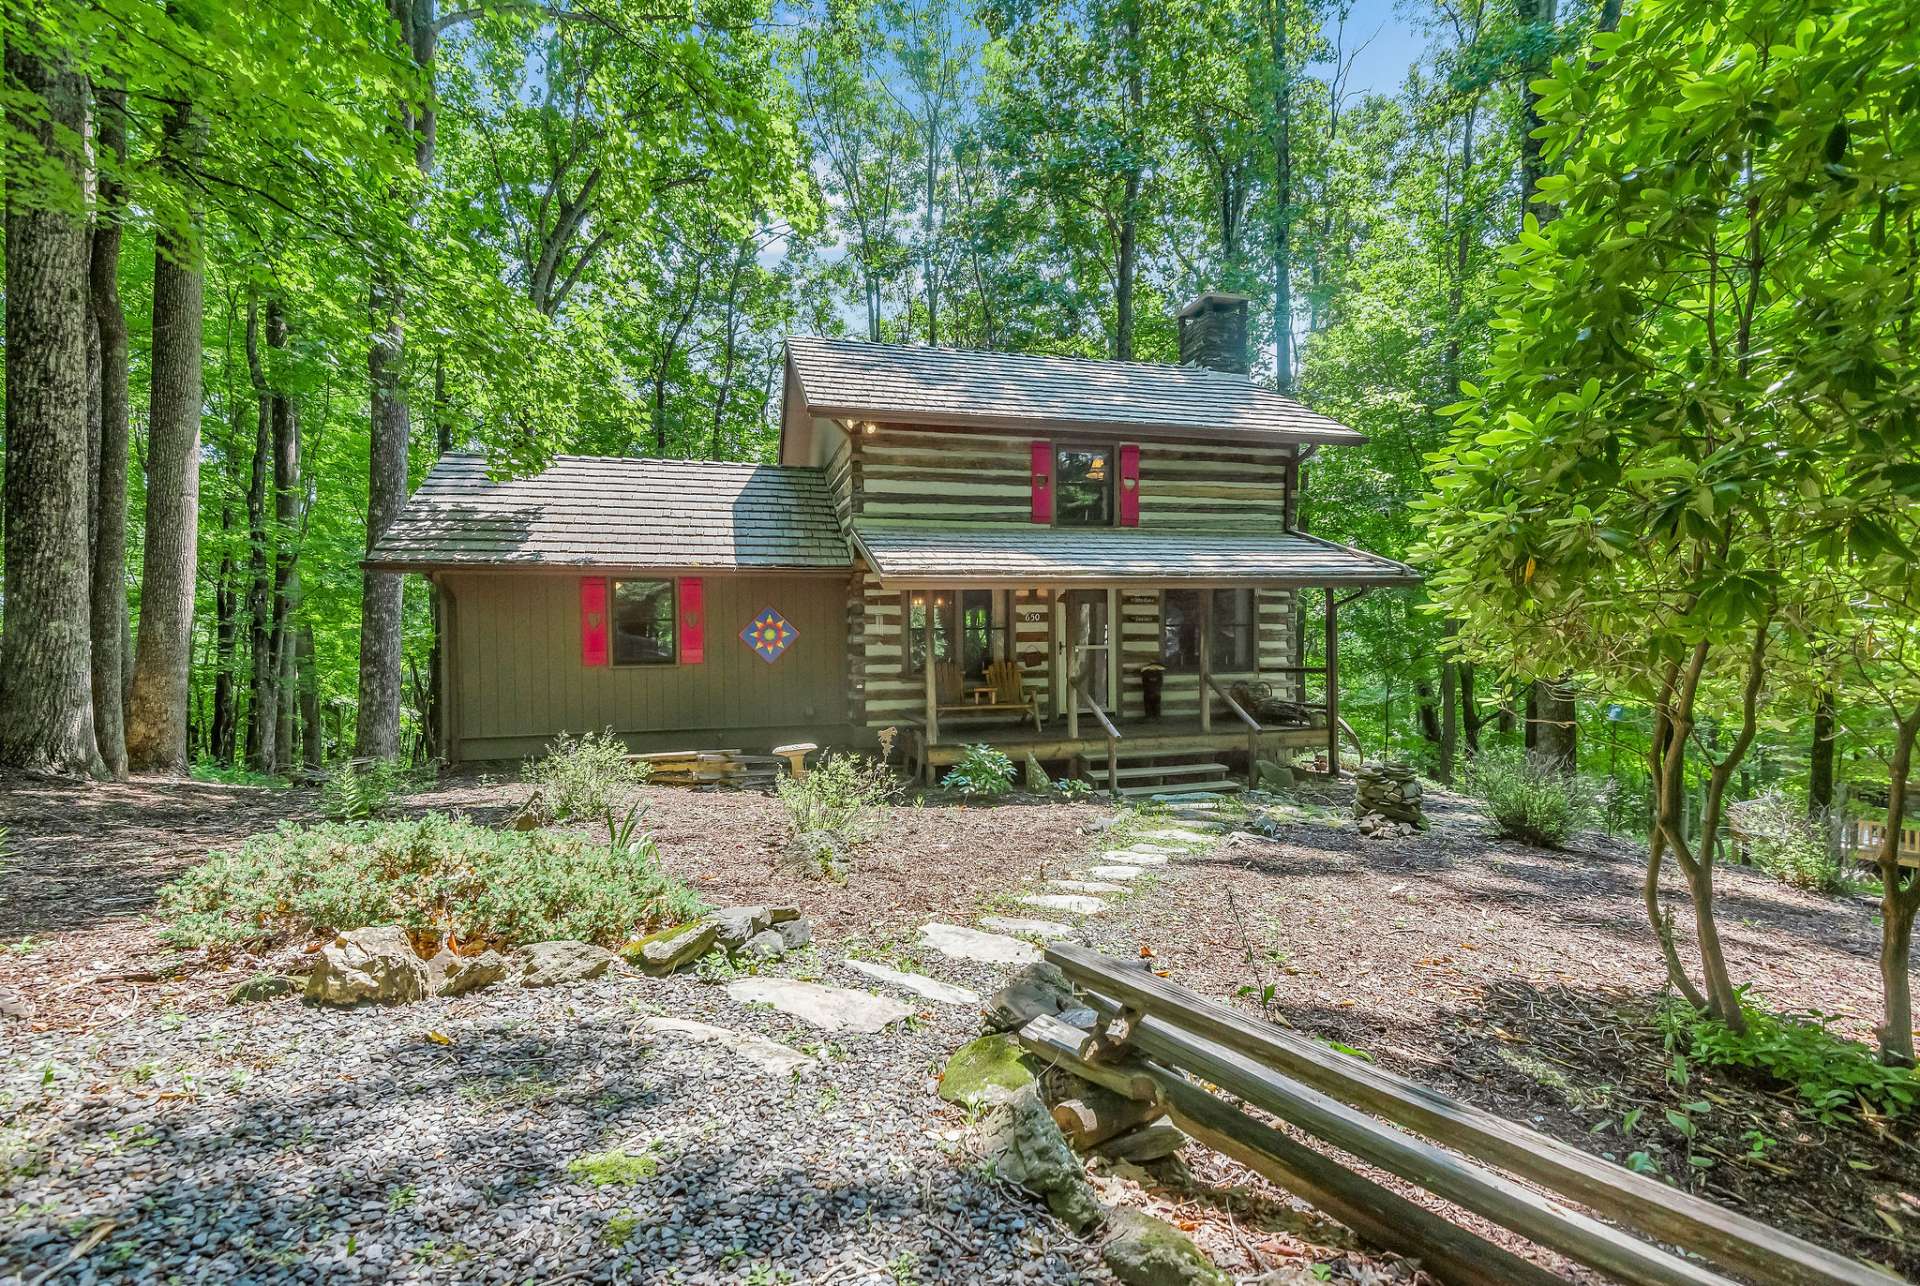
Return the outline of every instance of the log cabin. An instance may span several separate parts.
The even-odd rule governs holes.
[[[559,732],[611,728],[637,750],[762,749],[797,740],[870,749],[885,731],[927,781],[980,741],[1123,793],[1232,788],[1231,770],[1309,750],[1339,771],[1338,606],[1358,592],[1418,582],[1407,565],[1309,535],[1296,520],[1303,466],[1320,450],[1361,445],[1364,437],[1249,378],[1246,297],[1212,292],[1179,312],[1180,365],[1033,356],[798,336],[787,341],[777,464],[562,456],[534,478],[493,480],[480,455],[445,455],[368,554],[368,567],[425,574],[439,599],[443,634],[439,744],[452,762],[515,759],[535,754]],[[1303,632],[1314,606],[1321,634],[1312,666]]]

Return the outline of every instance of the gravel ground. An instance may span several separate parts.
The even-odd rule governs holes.
[[[1109,1281],[1091,1247],[1066,1235],[1025,1197],[989,1179],[969,1152],[968,1121],[933,1095],[934,1074],[950,1051],[978,1030],[974,1013],[936,1005],[880,1035],[826,1035],[771,1010],[743,1008],[697,978],[613,977],[541,992],[501,986],[470,997],[387,1010],[322,1010],[294,1000],[42,1037],[6,1053],[0,1091],[8,1167],[0,1182],[0,1283],[57,1282],[561,1281]],[[820,1059],[790,1078],[775,1078],[715,1047],[636,1030],[653,1013],[763,1033]],[[656,1161],[657,1173],[628,1185],[597,1186],[567,1171],[569,1161],[614,1149]],[[941,976],[986,989],[997,974],[955,962]],[[804,977],[824,964],[805,952],[775,970]],[[834,962],[823,980],[853,987],[863,980]]]

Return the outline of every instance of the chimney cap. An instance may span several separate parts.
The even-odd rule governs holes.
[[[1176,318],[1183,320],[1211,307],[1237,305],[1249,302],[1250,296],[1238,293],[1222,291],[1207,291],[1196,296],[1176,312]]]

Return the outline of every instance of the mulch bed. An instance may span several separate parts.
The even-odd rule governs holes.
[[[1789,1095],[1743,1075],[1675,1063],[1656,1018],[1665,979],[1641,903],[1643,851],[1622,841],[1591,834],[1563,853],[1496,840],[1462,801],[1440,794],[1427,800],[1434,830],[1408,839],[1378,840],[1321,824],[1290,826],[1272,841],[1245,836],[1174,872],[1148,897],[1128,900],[1101,929],[1111,945],[1150,947],[1176,983],[1259,1012],[1269,985],[1268,1017],[1322,1040],[1338,1042],[1427,1085],[1618,1161],[1637,1151],[1694,1191],[1812,1240],[1912,1274],[1920,1273],[1920,1158],[1912,1128],[1814,1122]],[[1871,1043],[1878,996],[1874,907],[1858,897],[1807,894],[1736,866],[1716,876],[1719,922],[1733,976],[1773,1008],[1834,1014],[1836,1031]],[[1704,1102],[1692,1148],[1665,1112]],[[1682,940],[1690,937],[1690,909],[1677,879],[1667,891]],[[1351,798],[1334,791],[1325,801],[1339,811]]]

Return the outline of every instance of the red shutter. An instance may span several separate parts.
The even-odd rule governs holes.
[[[581,662],[586,667],[606,666],[609,661],[608,584],[606,578],[593,577],[580,579]]]
[[[702,578],[683,578],[678,581],[678,606],[680,653],[679,660],[681,664],[699,664],[704,662],[704,636],[705,632],[703,582]]]
[[[1034,523],[1049,524],[1053,521],[1053,450],[1050,442],[1036,441],[1031,443],[1031,463],[1032,486],[1031,519]]]
[[[1137,527],[1139,523],[1139,473],[1140,447],[1136,444],[1122,444],[1119,449],[1119,505],[1118,520],[1121,527]]]

